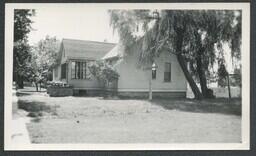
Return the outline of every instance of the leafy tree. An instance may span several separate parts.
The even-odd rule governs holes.
[[[33,48],[30,55],[31,55],[31,60],[28,64],[30,81],[35,83],[37,91],[38,91],[38,84],[44,83],[49,80],[49,75],[51,75],[53,67],[57,62],[57,54],[59,46],[60,41],[55,38],[57,37],[52,37],[46,36],[46,38],[39,41]]]
[[[196,98],[199,99],[206,97],[208,92],[206,75],[209,75],[209,68],[212,68],[216,60],[224,58],[216,56],[216,49],[223,55],[223,50],[222,45],[227,42],[232,48],[232,56],[239,56],[240,52],[240,44],[241,37],[239,32],[241,27],[241,23],[239,15],[235,16],[235,11],[209,11],[203,10],[197,11],[193,10],[161,10],[161,13],[153,12],[153,14],[159,15],[151,17],[152,11],[148,10],[134,10],[130,11],[124,10],[111,10],[110,13],[112,27],[118,32],[121,39],[120,40],[126,47],[126,53],[129,53],[129,47],[135,44],[140,45],[142,50],[139,60],[142,64],[150,64],[161,52],[164,49],[171,53],[176,55],[178,61],[189,84]],[[136,35],[136,27],[141,24],[143,32],[142,35]],[[200,91],[193,78],[199,79],[202,93]],[[190,68],[187,68],[187,61]]]
[[[27,40],[28,36],[27,37],[28,34],[32,29],[31,25],[32,23],[31,17],[35,15],[35,11],[34,10],[26,9],[15,9],[14,12],[14,38],[13,57],[13,80],[17,82],[16,83],[18,88],[22,88],[24,87],[23,82],[27,77],[26,73],[27,73],[26,63],[30,60],[31,55],[30,57],[29,51],[31,50]]]

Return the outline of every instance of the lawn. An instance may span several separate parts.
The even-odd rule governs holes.
[[[156,99],[150,102],[146,100],[112,99],[104,99],[100,97],[50,97],[44,92],[39,93],[24,90],[18,93],[18,107],[27,111],[33,118],[32,122],[28,123],[27,127],[29,131],[31,141],[34,143],[220,143],[241,142],[241,99],[216,99],[199,101],[187,99]]]

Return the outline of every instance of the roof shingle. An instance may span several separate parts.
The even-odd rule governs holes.
[[[113,49],[112,47],[112,50],[111,50],[107,53],[106,54],[102,59],[109,59],[117,57],[122,57],[123,55],[124,47],[120,44],[116,45]]]
[[[110,50],[114,48],[116,44],[112,43],[101,42],[93,41],[80,40],[68,39],[63,39],[62,41],[65,52],[65,55],[70,58],[83,58],[96,59],[100,59],[107,54]]]

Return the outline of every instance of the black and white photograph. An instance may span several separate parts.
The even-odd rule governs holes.
[[[249,124],[250,108],[250,3],[145,3],[114,3],[110,4],[62,3],[36,3],[13,3],[5,5],[5,134],[4,146],[6,150],[102,150],[124,149],[133,150],[137,149],[148,150],[154,149],[165,150],[249,150],[250,140]]]

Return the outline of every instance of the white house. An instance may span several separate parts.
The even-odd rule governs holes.
[[[104,85],[95,78],[89,78],[88,62],[102,59],[112,64],[120,76],[117,83],[117,93],[119,96],[140,97],[148,97],[149,83],[151,76],[151,70],[144,70],[136,65],[140,49],[136,46],[134,46],[132,52],[127,55],[123,55],[122,48],[118,45],[110,43],[67,39],[63,39],[59,51],[59,61],[53,72],[53,81],[62,81],[74,86],[75,93],[96,94],[102,91]],[[163,51],[159,57],[154,61],[157,66],[155,79],[152,79],[152,85],[153,97],[186,97],[187,84],[186,79],[177,61],[176,56],[165,51]]]

